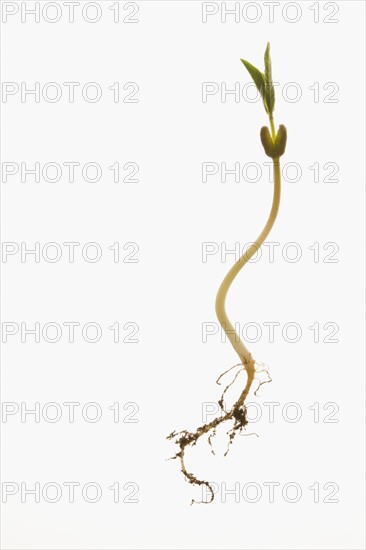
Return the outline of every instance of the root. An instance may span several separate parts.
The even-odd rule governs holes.
[[[210,499],[206,501],[197,501],[192,499],[191,504],[196,503],[210,504],[214,499],[214,491],[212,485],[207,481],[199,479],[192,473],[188,471],[185,465],[185,452],[187,447],[196,445],[199,438],[208,433],[208,441],[212,454],[215,454],[212,444],[212,439],[216,434],[217,427],[222,424],[229,421],[233,421],[233,425],[227,433],[229,439],[225,456],[227,455],[234,440],[236,435],[244,429],[248,423],[247,416],[247,410],[245,404],[245,400],[249,392],[254,377],[248,377],[246,385],[239,397],[230,410],[226,411],[224,407],[224,397],[227,391],[234,383],[237,379],[239,374],[247,368],[244,364],[237,364],[226,371],[216,380],[219,385],[222,377],[236,367],[240,367],[234,378],[225,388],[218,403],[221,410],[224,414],[208,423],[197,428],[195,432],[190,432],[186,430],[179,432],[173,432],[166,438],[170,440],[174,439],[175,443],[179,446],[179,450],[171,459],[180,459],[181,470],[186,480],[191,484],[200,486],[205,485],[210,492]],[[261,384],[271,381],[267,369],[262,368],[257,372],[267,372],[269,380],[258,384],[257,392]],[[251,358],[252,364],[254,368],[254,362]]]
[[[227,385],[222,394],[218,402],[219,405],[222,411],[223,410],[224,412],[224,397],[227,391],[235,382],[239,375],[244,369],[243,365],[241,364],[237,364],[239,365],[235,365],[223,373],[216,381],[217,385],[221,385],[220,381],[223,376],[234,368],[239,366],[240,367],[241,367],[239,371],[236,374],[234,378],[231,383]]]
[[[258,392],[260,387],[265,384],[272,382],[272,379],[269,373],[269,369],[265,367],[266,366],[261,363],[259,364],[259,368],[256,369],[256,373],[262,373],[262,372],[266,373],[266,374],[268,378],[267,380],[260,381],[259,384],[254,393],[255,396],[257,396],[257,392]]]

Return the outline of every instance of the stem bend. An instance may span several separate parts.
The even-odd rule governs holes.
[[[268,219],[262,231],[256,240],[232,267],[227,274],[221,284],[218,291],[215,305],[217,318],[245,368],[248,376],[247,386],[242,395],[243,401],[248,393],[252,382],[254,378],[254,362],[249,351],[236,332],[227,315],[225,307],[226,296],[231,285],[235,278],[242,268],[260,248],[270,232],[276,219],[279,209],[281,189],[281,180],[280,163],[279,158],[273,158],[274,178],[274,190],[272,206]]]

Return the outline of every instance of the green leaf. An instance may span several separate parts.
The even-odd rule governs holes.
[[[266,102],[265,87],[266,89],[265,82],[265,75],[249,62],[241,58],[241,61],[248,71],[254,82],[263,100],[266,111],[268,112]]]
[[[272,72],[270,54],[270,43],[267,43],[267,47],[266,48],[264,57],[265,69],[265,79],[268,83],[272,81]]]
[[[275,93],[272,78],[272,71],[270,53],[270,43],[268,43],[266,48],[264,57],[265,71],[264,75],[265,87],[265,101],[267,105],[268,111],[267,111],[271,116],[274,110],[275,102]]]

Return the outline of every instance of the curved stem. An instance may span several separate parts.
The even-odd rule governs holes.
[[[268,220],[262,231],[256,240],[232,267],[224,279],[219,288],[216,299],[216,314],[221,326],[225,332],[246,370],[248,378],[246,387],[239,399],[238,403],[242,405],[249,391],[252,382],[254,378],[254,362],[249,351],[239,337],[227,316],[225,306],[225,302],[228,291],[234,279],[242,268],[260,248],[271,230],[277,216],[279,208],[281,188],[281,178],[279,158],[273,159],[274,175],[274,192],[272,205]]]

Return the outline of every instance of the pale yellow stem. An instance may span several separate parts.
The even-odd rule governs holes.
[[[272,115],[269,117],[271,132],[271,134],[273,142],[275,141],[276,135],[275,127],[274,123],[274,119]]]
[[[279,158],[273,159],[274,175],[274,192],[272,205],[268,220],[262,231],[256,240],[232,267],[224,279],[219,288],[216,299],[216,314],[221,326],[225,332],[234,349],[238,355],[247,372],[248,379],[246,388],[242,395],[243,401],[248,393],[252,382],[254,378],[254,362],[249,351],[240,338],[227,316],[225,306],[225,302],[228,291],[234,279],[242,268],[259,249],[267,237],[276,219],[279,208],[281,188],[281,178]]]

